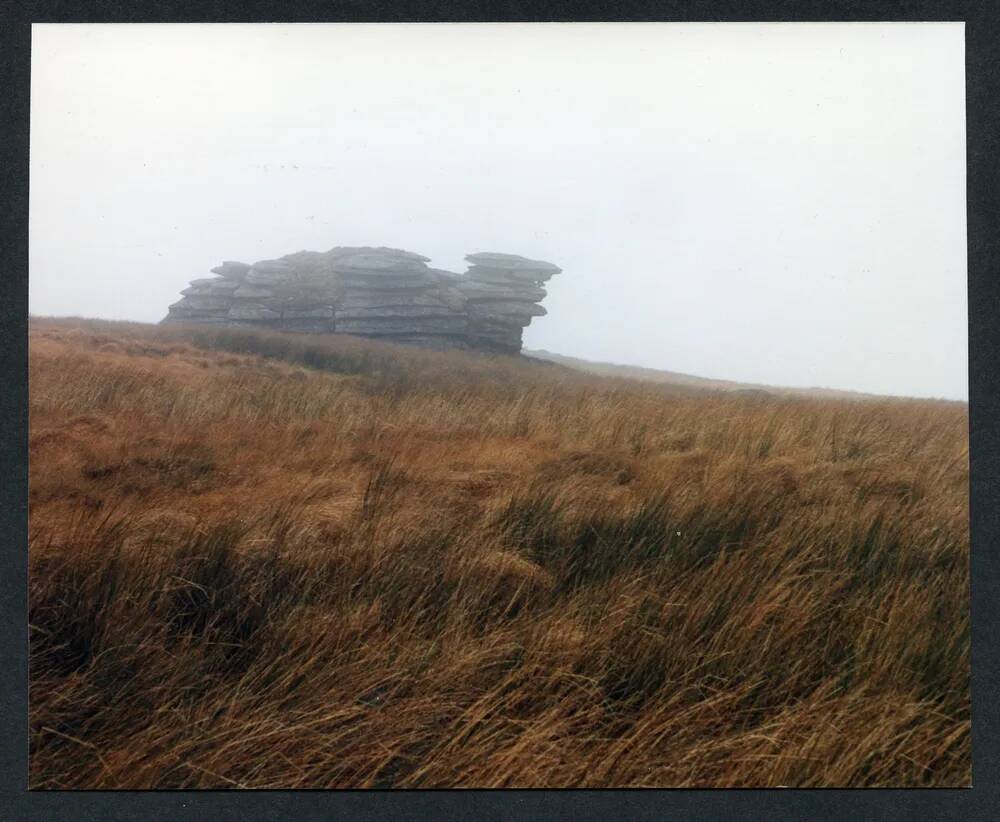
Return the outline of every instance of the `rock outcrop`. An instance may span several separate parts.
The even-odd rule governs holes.
[[[466,256],[471,265],[465,275],[428,267],[429,259],[413,252],[382,247],[338,247],[324,253],[304,251],[251,264],[227,260],[212,270],[216,277],[195,279],[181,293],[183,298],[169,307],[164,323],[179,322],[249,325],[303,333],[344,333],[408,344],[442,348],[466,348],[505,353],[519,353],[523,328],[547,311],[538,304],[547,294],[541,285],[562,269],[549,263],[509,254],[477,253]]]
[[[494,253],[477,253],[465,256],[472,265],[456,286],[466,299],[466,308],[469,318],[469,337],[474,347],[505,352],[521,352],[522,332],[535,316],[543,316],[548,312],[537,303],[547,294],[541,285],[562,270],[550,263],[528,259],[517,255]]]

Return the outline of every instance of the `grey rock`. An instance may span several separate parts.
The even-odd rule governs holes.
[[[521,328],[513,332],[507,332],[479,330],[472,330],[468,333],[470,338],[476,340],[487,340],[493,343],[505,346],[515,347],[519,347],[521,343]]]
[[[512,327],[522,328],[528,326],[531,321],[531,317],[527,315],[495,314],[485,314],[475,318],[470,317],[470,323],[475,324],[475,320],[480,319],[484,319],[496,324]]]
[[[429,262],[430,258],[406,250],[384,247],[336,247],[324,253],[329,259],[337,260],[361,254],[419,262]]]
[[[433,292],[442,302],[450,307],[453,311],[460,312],[465,312],[467,302],[466,298],[457,288],[449,286],[442,286]]]
[[[245,275],[244,280],[252,285],[280,285],[294,282],[298,279],[296,269],[292,266],[280,260],[263,260],[255,263]]]
[[[211,269],[212,273],[218,274],[226,278],[240,280],[248,272],[251,266],[245,263],[234,261],[224,261],[221,265]]]
[[[552,278],[553,273],[545,272],[513,270],[510,273],[513,279],[527,282],[542,283],[546,282]]]
[[[366,291],[420,290],[438,286],[438,281],[425,273],[416,272],[412,275],[403,277],[379,275],[372,276],[355,274],[341,274],[339,282],[344,291]]]
[[[396,257],[390,257],[375,253],[358,253],[336,259],[333,264],[334,270],[347,273],[375,274],[381,272],[398,274],[409,272],[426,272],[426,266],[422,261]]]
[[[297,288],[297,298],[303,300],[325,304],[339,301],[343,295],[343,291],[340,287],[334,286],[307,285]]]
[[[182,290],[180,294],[187,295],[197,295],[201,296],[222,295],[231,295],[241,286],[241,282],[236,280],[229,280],[222,278],[217,278],[213,279],[200,279],[192,281],[190,286]]]
[[[532,317],[544,316],[548,313],[545,308],[533,302],[509,302],[491,301],[487,302],[469,302],[468,311],[471,315],[488,316],[486,317],[510,315],[527,318],[529,322]]]
[[[168,315],[160,321],[160,324],[193,323],[196,324],[208,324],[225,325],[229,322],[225,317],[211,316],[183,316],[172,313],[168,313]]]
[[[272,318],[260,320],[248,320],[227,318],[227,324],[231,326],[257,329],[280,330],[280,326],[281,320]]]
[[[293,268],[299,274],[300,278],[311,279],[319,279],[330,278],[334,276],[334,262],[328,255],[319,252],[302,251],[283,256],[279,261]]]
[[[282,310],[282,318],[286,320],[293,319],[329,319],[334,317],[334,310],[332,306],[326,305],[321,306],[307,307],[287,307]]]
[[[295,270],[293,266],[282,260],[262,260],[254,263],[250,269],[261,272],[284,273],[292,274]]]
[[[523,326],[520,322],[512,321],[508,318],[470,318],[470,326],[469,331],[470,335],[501,340],[519,340],[523,332]]]
[[[281,269],[260,269],[253,267],[245,276],[245,282],[253,285],[266,286],[278,286],[287,284],[295,281],[296,277],[294,269],[289,268]]]
[[[190,309],[181,307],[172,306],[168,308],[168,315],[173,317],[184,318],[225,317],[226,311]]]
[[[181,300],[169,307],[172,308],[197,309],[206,310],[227,310],[232,302],[230,298],[223,296],[184,296]]]
[[[396,307],[425,307],[436,308],[441,307],[444,301],[433,292],[395,292],[389,291],[358,294],[354,293],[348,293],[339,301],[338,305],[341,310],[391,308]]]
[[[516,255],[485,252],[466,256],[471,265],[466,275],[427,266],[428,258],[412,252],[384,247],[338,247],[325,252],[302,251],[250,265],[230,260],[212,270],[219,277],[194,279],[182,292],[182,300],[171,306],[163,322],[198,322],[260,327],[303,333],[348,333],[405,343],[443,348],[468,348],[490,352],[516,353],[520,350],[523,327],[547,312],[537,303],[547,295],[540,284],[561,270],[553,264]]]
[[[475,265],[481,265],[496,269],[503,269],[527,271],[534,271],[552,274],[560,273],[562,269],[549,262],[534,260],[518,255],[490,252],[479,252],[468,255],[464,258]]]
[[[537,302],[543,299],[548,294],[543,288],[530,284],[516,284],[509,286],[483,283],[465,280],[454,287],[469,301],[497,300],[503,301],[514,300],[521,300]]]
[[[399,306],[391,307],[338,309],[335,315],[339,323],[342,319],[385,319],[427,317],[447,317],[460,316],[464,319],[464,315],[451,311],[447,306],[438,305],[436,306]]]
[[[284,309],[290,305],[289,300],[283,297],[273,297],[271,298],[258,298],[254,300],[233,300],[233,306],[259,306],[268,308],[278,312],[280,314]]]
[[[228,315],[229,319],[244,320],[261,320],[280,319],[281,316],[280,312],[262,305],[248,304],[233,305],[229,310]]]
[[[276,296],[274,289],[266,287],[243,283],[233,294],[234,298],[243,299],[253,299],[273,297]]]
[[[421,281],[431,284],[437,284],[438,279],[430,273],[428,269],[416,267],[381,269],[369,269],[351,266],[342,266],[338,265],[334,274],[336,281],[342,283],[350,281],[356,281],[362,283],[380,284],[386,282],[397,282],[401,284],[408,284],[414,281]]]
[[[509,284],[516,285],[524,283],[528,284],[546,282],[554,275],[550,273],[537,271],[528,271],[512,269],[496,269],[480,266],[472,266],[467,272],[467,276],[470,280],[499,284]]]
[[[466,282],[471,281],[506,286],[519,283],[520,281],[512,276],[511,271],[507,270],[492,269],[480,266],[471,266],[466,273],[465,278]]]

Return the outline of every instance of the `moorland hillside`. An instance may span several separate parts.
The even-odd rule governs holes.
[[[965,786],[970,782],[967,407],[957,403],[745,395],[589,375],[521,358],[411,349],[344,336],[309,337],[227,328],[32,319],[30,329],[30,513],[31,785],[36,788],[204,788],[676,786]]]

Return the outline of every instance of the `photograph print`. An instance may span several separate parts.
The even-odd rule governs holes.
[[[558,788],[965,788],[971,783],[965,56],[963,23],[797,23],[34,24],[31,38],[29,342],[29,491],[30,789],[35,790]]]

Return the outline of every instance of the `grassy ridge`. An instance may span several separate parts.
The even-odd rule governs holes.
[[[960,786],[970,782],[967,408],[957,403],[744,397],[589,376],[550,366],[455,352],[433,354],[342,337],[326,340],[226,329],[191,329],[77,321],[32,320],[30,346],[30,457],[31,784],[37,788],[559,786]]]

